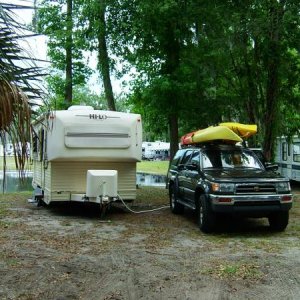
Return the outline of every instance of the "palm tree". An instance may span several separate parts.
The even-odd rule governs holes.
[[[14,146],[16,167],[20,170],[24,170],[25,164],[27,157],[26,145],[29,140],[30,132],[30,124],[32,113],[32,108],[38,99],[41,100],[42,92],[37,81],[41,76],[41,68],[37,67],[34,61],[30,57],[20,46],[18,42],[19,38],[24,38],[24,31],[25,27],[18,22],[16,16],[11,9],[24,8],[21,6],[6,4],[0,4],[0,137],[5,149],[8,136]],[[4,172],[6,167],[5,150],[4,152]]]

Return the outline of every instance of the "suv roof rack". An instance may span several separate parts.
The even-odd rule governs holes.
[[[181,145],[181,149],[192,148],[198,148],[211,147],[222,146],[227,147],[225,146],[231,147],[235,146],[240,147],[243,145],[237,144],[234,142],[226,140],[214,140],[212,141],[200,143],[196,143],[185,145]]]

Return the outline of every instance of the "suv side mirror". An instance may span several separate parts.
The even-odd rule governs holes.
[[[266,170],[269,171],[277,171],[278,169],[278,165],[276,164],[274,164],[266,162],[265,165]]]
[[[177,166],[177,170],[180,171],[184,169],[184,164],[180,164]]]

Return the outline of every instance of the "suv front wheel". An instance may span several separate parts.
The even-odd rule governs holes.
[[[214,231],[216,224],[216,217],[214,213],[212,212],[208,202],[205,196],[203,194],[199,196],[196,207],[197,219],[200,230],[206,233],[209,233]]]
[[[271,230],[280,232],[285,230],[288,224],[289,220],[289,212],[287,211],[284,211],[280,212],[274,213],[268,217],[269,223]]]
[[[177,202],[177,200],[176,193],[174,185],[172,185],[169,190],[170,206],[171,212],[175,214],[182,214],[184,211],[184,206],[181,204]]]

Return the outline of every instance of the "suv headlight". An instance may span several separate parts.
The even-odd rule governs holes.
[[[214,192],[229,193],[233,193],[235,188],[235,185],[232,183],[212,183],[212,191]]]
[[[288,182],[280,182],[276,184],[277,190],[279,192],[286,192],[291,190],[290,185],[290,183]]]

